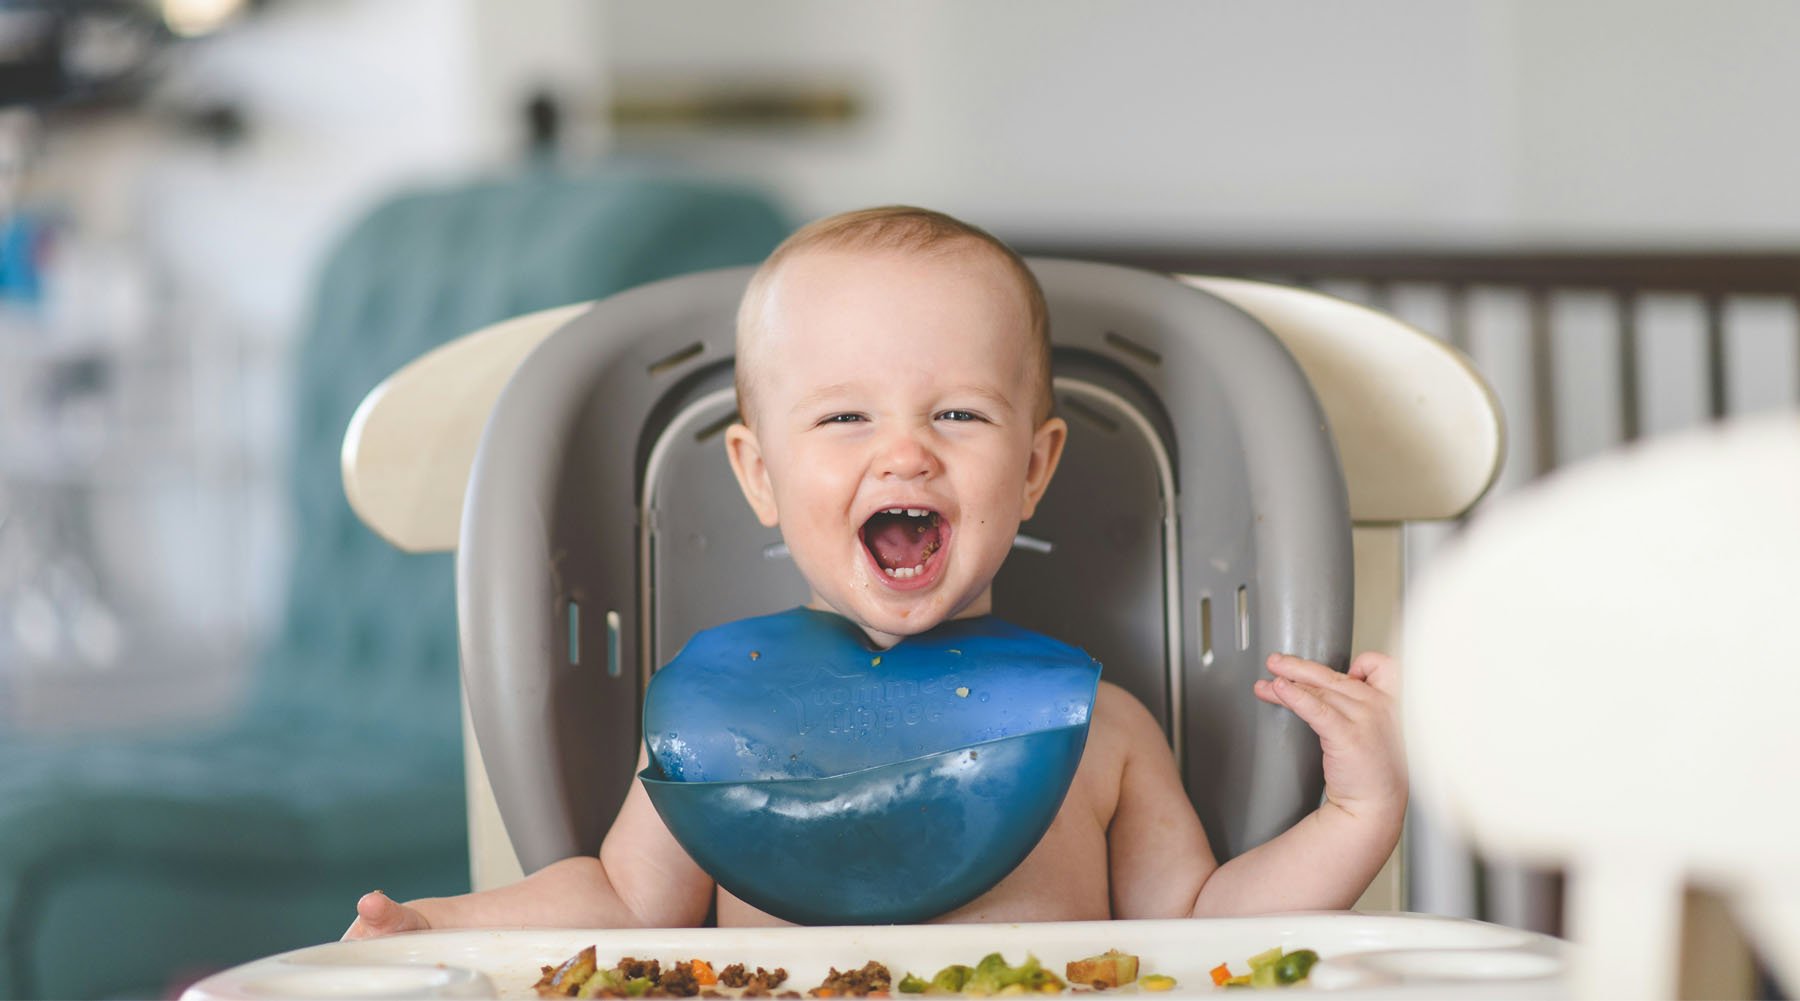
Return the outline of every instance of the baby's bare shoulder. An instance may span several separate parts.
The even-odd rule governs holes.
[[[1147,752],[1168,753],[1167,743],[1161,726],[1145,705],[1127,690],[1117,685],[1103,681],[1098,686],[1090,727],[1090,741],[1109,748],[1119,755],[1121,766],[1126,757]]]
[[[1143,725],[1156,726],[1156,721],[1148,709],[1137,697],[1118,685],[1100,680],[1096,694],[1093,725],[1098,726],[1104,725],[1136,728]]]
[[[1091,716],[1087,746],[1075,781],[1082,795],[1074,797],[1090,805],[1102,830],[1109,825],[1118,806],[1126,770],[1154,755],[1169,759],[1170,751],[1162,730],[1155,718],[1139,699],[1119,686],[1101,681]],[[1150,772],[1161,773],[1160,762],[1153,762]]]

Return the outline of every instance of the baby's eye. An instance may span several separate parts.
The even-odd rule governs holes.
[[[855,413],[841,413],[829,415],[820,422],[826,424],[845,424],[863,421],[864,419],[863,415]]]
[[[964,422],[978,421],[982,418],[972,411],[960,410],[947,410],[941,412],[937,415],[938,419],[951,421]]]

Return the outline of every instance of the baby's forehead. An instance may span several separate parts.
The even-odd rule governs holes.
[[[988,338],[975,336],[981,330],[1006,339],[1019,338],[1017,356],[1009,343],[1000,350],[1023,361],[1033,355],[1034,332],[1029,291],[1023,288],[1004,254],[975,239],[961,239],[930,247],[834,246],[797,248],[752,282],[739,316],[737,363],[741,406],[778,381],[786,390],[806,392],[804,373],[818,374],[829,357],[853,367],[870,353],[914,344],[916,328],[904,325],[915,318],[929,324],[936,320],[959,327],[956,342],[971,348]],[[930,304],[942,304],[937,317],[931,317]],[[801,357],[816,364],[795,364]]]

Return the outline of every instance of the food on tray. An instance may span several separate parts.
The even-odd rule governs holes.
[[[1308,949],[1286,952],[1279,946],[1250,957],[1248,961],[1251,973],[1233,976],[1228,964],[1222,963],[1210,971],[1213,982],[1217,986],[1265,988],[1289,986],[1303,982],[1309,977],[1311,968],[1320,958],[1315,951]]]
[[[754,973],[749,973],[743,963],[728,966],[718,973],[718,982],[721,986],[733,988],[743,988],[745,997],[756,997],[769,996],[775,988],[784,983],[787,977],[787,970],[779,967],[772,972],[758,965]],[[786,992],[798,997],[797,992]]]
[[[1079,989],[1102,990],[1130,985],[1135,981],[1146,991],[1165,991],[1177,985],[1174,978],[1162,975],[1150,975],[1138,980],[1139,958],[1134,955],[1113,948],[1106,953],[1067,963],[1065,970],[1067,982],[1042,967],[1036,956],[1028,954],[1024,962],[1016,967],[1008,965],[1000,953],[990,954],[974,967],[958,964],[945,967],[927,981],[909,972],[897,985],[902,993],[934,995],[959,994],[977,997],[1025,995],[1034,993],[1059,994],[1074,985]]]
[[[888,997],[892,985],[890,971],[880,963],[869,961],[860,969],[841,973],[833,966],[823,983],[807,992],[811,996],[817,998],[846,997]]]
[[[736,963],[716,969],[709,961],[696,958],[670,963],[626,957],[610,968],[599,967],[595,947],[587,947],[557,967],[545,966],[534,989],[541,998],[614,998],[726,997],[802,999],[795,990],[773,993],[789,979],[786,969],[769,970],[759,966],[752,974],[744,964]],[[955,964],[942,968],[928,981],[910,972],[895,985],[888,968],[875,960],[845,972],[832,967],[822,982],[806,993],[813,998],[888,998],[893,990],[911,994],[993,997],[1062,993],[1070,986],[1029,953],[1019,966],[1009,965],[1000,952],[985,955],[975,966]],[[1116,950],[1067,964],[1068,980],[1081,988],[1106,989],[1138,983],[1145,991],[1165,991],[1177,985],[1173,978],[1155,974],[1138,979],[1139,957]]]
[[[574,996],[578,990],[596,971],[595,948],[589,947],[581,950],[578,954],[557,967],[546,966],[542,968],[543,976],[534,987],[541,997]]]
[[[540,998],[612,998],[727,997],[715,985],[742,989],[742,997],[768,997],[788,976],[780,967],[772,973],[760,967],[751,975],[742,964],[734,964],[716,975],[711,964],[698,958],[674,963],[665,969],[658,960],[645,961],[628,956],[607,970],[598,967],[594,947],[587,947],[558,967],[542,966],[543,977],[533,986]],[[779,997],[800,999],[797,992],[789,991]]]
[[[973,967],[957,964],[943,967],[928,982],[909,972],[897,987],[901,992],[927,995],[960,994],[977,997],[1022,995],[1033,993],[1053,994],[1062,992],[1067,985],[1052,972],[1042,968],[1040,961],[1030,953],[1019,966],[1008,965],[1001,953],[991,953]]]
[[[1065,974],[1069,982],[1090,986],[1097,989],[1114,988],[1132,983],[1138,976],[1138,957],[1112,948],[1106,953],[1071,962],[1066,965]]]

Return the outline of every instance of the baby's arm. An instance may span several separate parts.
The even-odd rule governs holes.
[[[398,903],[376,890],[357,901],[358,917],[345,934],[346,939],[375,937],[402,931],[455,927],[677,927],[701,925],[711,905],[713,882],[676,842],[649,801],[641,783],[634,779],[627,797],[597,856],[579,856],[558,861],[515,883],[476,893]],[[646,763],[640,752],[639,769]]]
[[[1127,760],[1110,836],[1116,917],[1227,915],[1310,909],[1346,909],[1355,903],[1398,842],[1406,804],[1406,780],[1395,708],[1398,667],[1385,655],[1366,653],[1354,659],[1348,676],[1299,658],[1272,657],[1269,665],[1277,680],[1256,682],[1256,696],[1291,709],[1319,733],[1324,754],[1326,802],[1286,832],[1218,867],[1185,795],[1166,747],[1137,746]]]

